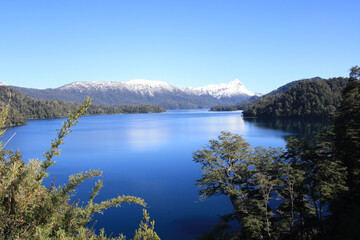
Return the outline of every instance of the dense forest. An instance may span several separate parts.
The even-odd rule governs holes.
[[[201,165],[202,175],[196,184],[201,187],[200,195],[206,198],[221,194],[228,197],[233,207],[233,211],[227,215],[221,217],[219,223],[210,231],[203,234],[199,239],[206,240],[234,239],[290,239],[294,240],[331,239],[359,239],[360,233],[360,97],[360,67],[353,67],[347,85],[343,90],[335,116],[333,128],[318,135],[315,144],[311,145],[305,140],[293,138],[288,139],[285,149],[264,148],[260,147],[252,148],[241,136],[224,131],[217,139],[211,140],[207,146],[195,152],[193,156],[195,162]],[[233,229],[234,223],[238,223],[238,228]]]
[[[334,114],[340,103],[341,97],[341,93],[349,80],[346,78],[333,78],[326,80],[318,78],[313,79],[297,81],[294,83],[285,86],[260,98],[254,103],[244,108],[243,113],[244,117],[281,118],[330,118],[334,116]]]
[[[249,106],[257,101],[260,97],[256,96],[253,96],[248,99],[249,100],[242,101],[234,105],[217,105],[210,108],[210,111],[233,111],[242,110],[248,106]]]
[[[343,90],[347,83],[348,78],[333,78],[325,80],[326,79],[316,78],[300,80],[289,83],[261,97],[251,98],[248,100],[232,106],[215,106],[210,109],[210,111],[228,111],[243,110],[244,117],[275,118],[332,118],[340,102],[342,89]]]
[[[0,106],[9,105],[10,108],[7,120],[5,126],[16,126],[25,124],[27,119],[45,119],[65,117],[68,116],[69,111],[74,110],[78,104],[56,100],[42,100],[29,97],[9,87],[4,86],[0,86]],[[116,114],[125,113],[141,113],[164,112],[165,109],[157,106],[147,105],[130,105],[116,106],[112,107],[110,106],[90,105],[85,114],[88,115]]]
[[[332,127],[333,119],[323,119],[325,118],[317,119],[312,118],[310,119],[306,119],[302,118],[300,119],[290,118],[291,119],[283,118],[273,118],[269,119],[259,118],[244,118],[244,121],[251,123],[261,128],[270,129],[275,129],[287,132],[288,133],[297,133],[295,137],[305,139],[312,147],[316,142],[316,135],[324,131],[329,131]],[[291,135],[284,137],[284,140],[287,140]]]
[[[234,106],[233,106],[217,105],[212,107],[211,106],[210,111],[233,111],[240,110],[238,109]]]

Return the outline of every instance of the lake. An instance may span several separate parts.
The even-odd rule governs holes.
[[[147,202],[150,215],[155,221],[156,231],[162,239],[196,239],[203,231],[207,231],[220,220],[217,216],[231,212],[232,206],[226,197],[220,196],[204,200],[200,199],[198,195],[199,188],[195,186],[196,180],[201,177],[200,166],[192,161],[192,153],[206,145],[210,139],[214,139],[223,131],[229,131],[243,136],[252,146],[277,147],[285,147],[285,138],[291,135],[303,134],[301,127],[293,128],[284,123],[276,124],[252,119],[244,120],[240,112],[210,112],[206,110],[181,110],[150,114],[131,114],[92,116],[88,116],[81,118],[77,126],[73,128],[73,132],[65,138],[65,145],[61,146],[62,153],[60,157],[56,157],[57,164],[49,169],[50,176],[45,183],[49,184],[56,176],[56,185],[65,183],[71,174],[87,170],[91,168],[103,170],[103,175],[104,187],[95,201],[100,201],[123,194],[141,197]],[[15,133],[14,137],[6,147],[8,149],[19,149],[25,160],[37,158],[42,159],[42,154],[49,149],[51,140],[55,138],[57,129],[61,128],[62,119],[50,120],[29,120],[28,125],[10,128],[4,137],[3,142]],[[114,232],[113,237],[122,232],[131,238],[142,217],[142,208],[135,205],[124,204],[121,208],[113,208],[106,211],[104,215],[96,215],[96,229],[105,228],[107,233]],[[80,187],[78,193],[74,198],[86,202],[96,179],[87,182]],[[310,125],[305,124],[303,128]]]

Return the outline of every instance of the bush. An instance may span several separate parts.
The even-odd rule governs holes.
[[[27,164],[22,158],[19,151],[4,150],[4,144],[0,141],[0,239],[40,239],[109,239],[102,230],[100,234],[96,235],[93,229],[86,227],[92,219],[95,213],[101,213],[106,209],[113,206],[118,207],[124,202],[133,203],[146,207],[146,204],[143,199],[132,196],[119,196],[115,198],[98,203],[94,203],[94,198],[97,196],[103,185],[103,181],[98,181],[95,185],[90,194],[88,204],[79,206],[78,202],[72,203],[70,200],[79,185],[87,179],[99,176],[103,173],[99,170],[92,169],[88,171],[75,174],[69,177],[68,183],[61,186],[55,187],[54,183],[49,187],[42,185],[44,178],[48,177],[47,169],[55,164],[52,157],[60,155],[59,145],[63,144],[64,137],[71,132],[71,127],[75,126],[79,118],[85,113],[91,102],[87,97],[84,103],[77,108],[74,112],[69,114],[69,118],[64,122],[62,127],[57,132],[57,137],[51,143],[50,150],[44,154],[45,160],[41,161],[37,160],[30,160]],[[144,221],[140,223],[139,229],[135,231],[134,239],[159,239],[158,235],[154,232],[154,221],[149,222],[149,216],[144,208]],[[2,112],[0,118],[0,129],[4,126],[9,107],[5,107]],[[122,234],[114,239],[126,239]],[[3,136],[5,130],[1,130],[0,136]]]

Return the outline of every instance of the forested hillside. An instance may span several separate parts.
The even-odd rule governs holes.
[[[249,106],[257,101],[260,97],[256,96],[252,96],[247,100],[246,101],[242,101],[234,105],[217,105],[210,108],[210,111],[233,111],[242,110],[248,106]]]
[[[315,78],[311,79],[298,81],[290,83],[260,98],[251,105],[244,108],[243,113],[244,117],[283,118],[323,118],[333,117],[335,112],[339,105],[341,98],[341,93],[348,81],[348,79],[339,77],[340,78],[332,78],[327,80],[319,78]]]
[[[77,104],[69,102],[65,102],[57,100],[41,100],[29,97],[11,88],[4,86],[0,86],[0,106],[10,105],[9,115],[5,126],[14,126],[26,124],[26,119],[45,119],[65,117],[68,115],[68,112],[76,108]],[[140,113],[163,112],[166,110],[158,106],[144,105],[126,105],[113,107],[107,106],[91,105],[87,111],[87,115],[115,114],[124,113]]]
[[[198,88],[179,88],[171,85],[165,82],[148,80],[135,79],[130,81],[118,82],[98,81],[100,82],[75,82],[58,88],[44,89],[36,89],[10,86],[28,96],[43,99],[57,99],[62,101],[66,101],[80,103],[88,96],[92,98],[94,104],[108,106],[129,105],[148,104],[160,106],[169,109],[206,108],[216,105],[231,105],[246,100],[255,94],[248,90],[239,80],[235,80],[229,83],[225,84],[210,85]]]
[[[303,108],[313,110],[313,101],[320,105],[314,113],[321,117],[322,111],[330,111],[325,104],[337,106],[334,116],[334,125],[327,131],[317,135],[313,145],[303,139],[289,138],[285,149],[253,147],[241,136],[224,131],[217,139],[210,140],[208,145],[193,153],[193,158],[196,163],[200,164],[202,175],[197,181],[201,197],[206,199],[219,194],[226,196],[233,206],[232,212],[221,217],[219,222],[211,231],[203,233],[202,240],[217,239],[249,239],[253,240],[264,239],[273,240],[277,239],[308,240],[328,239],[333,240],[344,239],[348,240],[359,239],[360,233],[360,125],[360,68],[356,66],[351,68],[350,79],[338,79],[302,81],[288,89],[283,93],[273,95],[273,102],[277,103],[281,100],[290,101],[290,94],[293,94],[293,104],[305,103]],[[274,124],[284,128],[281,120]],[[237,222],[239,228],[230,229]],[[338,99],[338,91],[343,90]],[[300,104],[291,106],[301,108]],[[345,80],[348,84],[343,87]],[[310,104],[306,105],[309,100]]]

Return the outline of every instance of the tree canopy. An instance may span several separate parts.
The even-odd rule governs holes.
[[[341,197],[332,202],[331,207],[334,214],[333,236],[344,239],[356,239],[360,234],[360,230],[358,226],[360,225],[360,68],[356,66],[350,69],[350,77],[348,85],[345,88],[343,92],[343,97],[338,111],[336,115],[334,127],[335,143],[335,150],[336,158],[340,160],[346,168],[347,184],[349,191],[343,192]]]
[[[244,117],[281,118],[330,118],[334,117],[335,112],[340,103],[342,90],[343,90],[347,83],[348,79],[344,78],[333,78],[328,80],[320,79],[314,79],[298,81],[283,91],[279,91],[272,94],[269,94],[259,99],[254,103],[244,108],[243,113]]]
[[[218,139],[209,141],[209,145],[193,153],[194,162],[201,164],[202,176],[196,183],[201,187],[200,196],[207,198],[219,194],[227,196],[233,205],[234,211],[226,218],[235,220],[241,226],[241,230],[233,232],[231,236],[224,228],[220,228],[223,233],[216,232],[218,238],[207,238],[214,239],[242,239],[316,239],[326,234],[326,207],[343,191],[347,190],[345,179],[345,169],[340,162],[332,155],[334,146],[332,142],[325,138],[319,140],[315,146],[311,147],[304,141],[297,139],[289,139],[286,150],[271,148],[267,149],[260,147],[252,148],[241,136],[227,132],[222,132]]]
[[[234,208],[233,213],[222,217],[220,223],[211,231],[203,235],[201,239],[324,239],[358,239],[360,232],[360,87],[360,68],[356,66],[351,68],[350,77],[340,96],[338,110],[334,112],[335,118],[333,129],[318,135],[315,144],[310,144],[304,140],[292,138],[288,139],[286,149],[264,149],[260,147],[253,148],[240,136],[226,132],[222,133],[217,140],[210,140],[209,145],[193,154],[194,161],[201,164],[202,176],[197,183],[201,188],[200,195],[206,197],[210,197],[216,194],[220,194],[228,196]],[[290,92],[297,98],[297,90],[304,89],[313,90],[330,87],[315,81],[289,86],[283,95],[277,96],[273,94],[273,100],[290,98]],[[227,223],[232,219],[236,220],[242,228],[238,231],[229,232],[230,225]],[[335,81],[334,87],[339,86]]]

